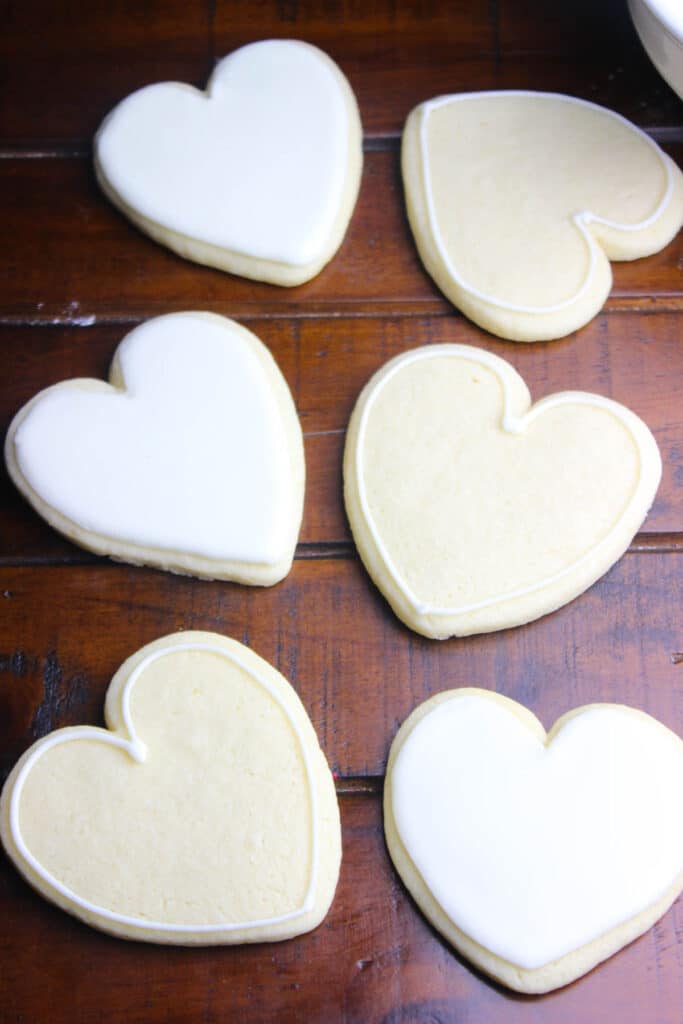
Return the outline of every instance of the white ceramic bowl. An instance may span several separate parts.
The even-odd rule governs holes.
[[[683,100],[683,0],[628,0],[628,4],[633,21],[646,52],[662,76]]]

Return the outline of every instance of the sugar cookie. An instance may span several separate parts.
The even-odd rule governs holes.
[[[38,394],[13,418],[4,447],[9,473],[21,492],[51,525],[85,548],[123,560],[195,575],[258,584],[274,584],[289,572],[301,522],[305,471],[301,429],[288,387],[268,350],[250,331],[223,317],[205,313],[179,313],[153,319],[136,328],[118,345],[108,383],[83,378],[59,383]]]
[[[660,480],[661,462],[655,441],[645,424],[626,408],[606,398],[579,392],[561,392],[532,405],[525,382],[507,362],[489,352],[462,345],[436,344],[407,352],[390,361],[374,375],[359,397],[350,422],[344,456],[345,503],[354,538],[366,568],[399,617],[415,631],[436,639],[496,630],[528,622],[569,602],[599,578],[622,554],[645,518]]]
[[[657,252],[675,236],[683,222],[683,175],[670,158],[644,133],[612,111],[573,97],[545,93],[506,91],[441,96],[420,105],[408,116],[403,138],[402,165],[409,219],[422,260],[443,293],[471,319],[496,335],[521,342],[562,337],[587,323],[601,308],[613,284],[609,260],[630,260]]]
[[[306,712],[292,687],[274,668],[243,645],[212,633],[188,632],[165,637],[142,648],[122,665],[110,684],[105,704],[106,729],[84,726],[61,729],[42,738],[24,754],[8,778],[0,802],[0,838],[18,869],[44,897],[95,927],[131,939],[178,944],[235,943],[285,939],[313,929],[326,915],[335,891],[341,856],[339,812],[332,777]]]
[[[548,735],[533,714],[515,702],[489,691],[466,688],[439,694],[416,709],[401,727],[390,750],[384,799],[385,831],[391,857],[406,886],[433,925],[474,965],[515,990],[542,993],[572,981],[647,930],[669,908],[683,887],[683,819],[679,809],[683,786],[683,743],[674,733],[643,712],[616,704],[595,704],[579,708],[558,719]]]
[[[356,202],[362,166],[362,130],[356,102],[346,78],[327,55],[309,44],[291,40],[266,40],[242,47],[216,64],[205,94],[182,83],[162,82],[139,90],[120,103],[105,119],[95,138],[95,169],[100,184],[108,198],[145,233],[188,259],[250,278],[291,286],[313,278],[339,249]]]

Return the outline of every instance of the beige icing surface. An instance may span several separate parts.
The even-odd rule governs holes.
[[[152,644],[126,663],[114,679],[107,700],[107,720],[114,734],[83,726],[51,734],[28,751],[11,776],[3,795],[2,836],[8,851],[32,883],[49,898],[101,928],[131,937],[170,942],[230,942],[287,937],[313,928],[327,910],[336,884],[340,851],[339,822],[332,779],[306,714],[292,689],[276,671],[239,644],[211,634],[180,634]]]
[[[562,336],[587,322],[603,304],[612,283],[608,260],[633,259],[659,250],[675,236],[683,221],[683,186],[680,171],[655,143],[623,118],[598,106],[561,95],[525,92],[494,92],[440,97],[418,107],[409,117],[404,135],[403,166],[409,217],[423,260],[444,293],[470,317],[493,332],[518,341]]]
[[[572,598],[606,570],[628,543],[648,509],[658,483],[660,466],[656,445],[645,425],[627,410],[598,396],[570,392],[551,396],[529,410],[530,399],[523,381],[506,362],[472,347],[447,345],[427,347],[394,359],[373,378],[360,397],[350,425],[345,458],[346,503],[357,545],[371,574],[405,623],[430,636],[460,635],[526,622]]]

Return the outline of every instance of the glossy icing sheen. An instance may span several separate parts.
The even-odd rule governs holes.
[[[295,41],[271,40],[244,46],[218,63],[205,93],[181,83],[157,83],[132,94],[109,115],[97,136],[96,156],[111,187],[125,203],[147,219],[188,237],[258,258],[296,265],[310,264],[323,254],[342,199],[348,161],[349,123],[344,94],[332,63],[314,48]]]
[[[201,934],[223,933],[238,930],[276,925],[306,915],[314,905],[318,868],[318,812],[309,756],[304,738],[291,713],[266,678],[249,666],[238,654],[210,644],[187,643],[173,645],[150,654],[137,665],[126,684],[122,696],[122,715],[128,739],[99,728],[84,726],[56,731],[38,743],[22,767],[13,787],[10,805],[10,829],[16,848],[25,864],[46,884],[77,907],[106,920],[148,931]],[[311,864],[308,888],[302,905],[290,912],[273,917],[244,921],[205,924],[158,921],[122,914],[84,899],[48,871],[33,854],[24,840],[21,825],[21,801],[23,788],[33,767],[48,751],[61,744],[89,740],[121,749],[137,762],[144,764],[147,754],[145,746],[136,733],[130,710],[131,695],[134,687],[149,666],[160,659],[184,651],[212,653],[237,665],[259,686],[265,689],[280,708],[295,736],[303,763],[311,811]]]
[[[550,396],[533,405],[524,415],[513,415],[510,410],[510,381],[516,374],[509,364],[488,352],[467,346],[444,344],[424,347],[396,358],[391,367],[378,381],[367,397],[358,431],[356,467],[358,492],[362,512],[373,540],[391,577],[417,613],[440,616],[453,616],[488,607],[538,591],[565,578],[609,544],[632,505],[638,505],[651,487],[651,479],[641,470],[645,459],[645,430],[634,415],[624,407],[604,397],[580,392],[566,392]],[[364,450],[366,435],[374,404],[378,396],[396,375],[406,371],[417,362],[435,359],[444,360],[449,358],[463,360],[483,366],[495,373],[501,384],[502,400],[501,431],[510,434],[523,434],[532,422],[554,408],[587,406],[608,411],[621,423],[631,435],[640,457],[641,472],[627,506],[605,535],[579,558],[558,571],[526,586],[495,594],[480,600],[447,607],[437,605],[424,599],[413,591],[383,541],[370,505],[365,479]],[[658,459],[654,444],[648,436],[648,453]],[[454,451],[463,438],[453,438]]]
[[[420,128],[420,149],[424,172],[424,188],[430,229],[436,248],[453,281],[472,296],[500,309],[529,314],[546,314],[560,311],[574,304],[586,293],[593,283],[599,246],[589,228],[590,224],[602,225],[625,232],[643,231],[655,223],[667,208],[673,193],[673,178],[669,162],[656,144],[650,138],[620,115],[590,102],[559,94],[509,90],[497,92],[469,93],[440,97],[423,104]],[[505,300],[494,293],[480,289],[461,273],[445,243],[439,221],[432,180],[429,144],[429,127],[432,113],[444,107],[481,102],[489,108],[486,115],[481,115],[488,130],[487,121],[495,118],[495,101],[509,102],[511,98],[529,102],[559,105],[558,117],[564,105],[590,113],[593,117],[604,118],[614,126],[621,126],[625,133],[630,133],[655,155],[660,167],[663,186],[656,195],[654,189],[650,215],[633,223],[624,222],[601,216],[590,209],[568,210],[565,216],[571,220],[585,243],[585,269],[582,280],[574,292],[562,300],[542,305]],[[518,185],[519,192],[529,204],[527,192],[530,183],[524,179]],[[544,205],[539,201],[535,214],[535,220],[544,217]],[[568,126],[569,133],[576,130],[573,126]],[[576,178],[580,182],[581,176],[577,170]],[[487,165],[485,173],[492,173]]]
[[[88,386],[60,385],[41,394],[18,426],[14,441],[17,463],[28,484],[45,502],[82,528],[103,536],[152,548],[241,562],[275,564],[285,555],[294,497],[288,454],[277,403],[268,375],[241,329],[227,320],[195,314],[177,314],[149,321],[132,332],[119,347],[117,356],[126,391],[95,381]]]
[[[664,24],[677,39],[683,38],[683,8],[679,0],[648,0],[647,5],[657,17],[661,19]]]
[[[438,904],[460,930],[502,959],[526,970],[541,967],[600,937],[658,901],[683,869],[683,816],[679,813],[683,780],[683,743],[651,717],[616,705],[591,706],[574,714],[548,743],[515,714],[488,696],[456,695],[440,703],[413,728],[399,752],[392,771],[393,812],[397,831],[412,861]]]

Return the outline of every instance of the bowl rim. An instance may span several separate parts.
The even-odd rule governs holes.
[[[665,0],[629,0],[629,4],[634,7],[639,5],[647,10],[659,23],[662,28],[676,45],[683,46],[683,5],[681,5],[679,16],[675,19],[673,5]]]

